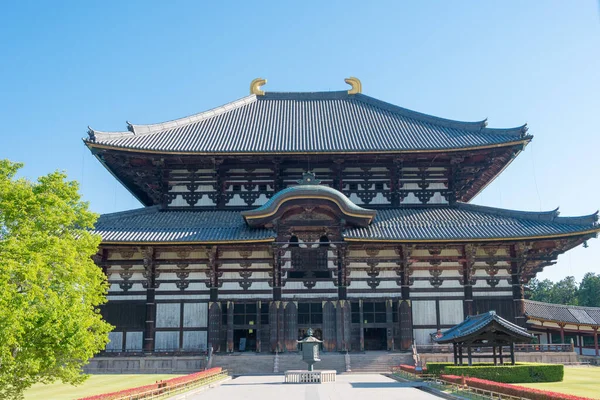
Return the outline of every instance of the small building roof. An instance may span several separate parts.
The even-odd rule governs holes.
[[[147,125],[128,124],[128,130],[120,132],[103,132],[89,128],[86,144],[90,147],[101,147],[133,151],[188,154],[253,154],[374,153],[428,151],[497,147],[526,143],[533,137],[527,134],[526,125],[508,129],[489,129],[486,121],[464,122],[445,119],[409,110],[359,93],[351,95],[346,91],[308,93],[300,92],[280,93],[268,92],[261,95],[254,94],[205,112],[167,122]]]
[[[565,305],[547,303],[530,300],[524,300],[525,310],[525,314],[528,318],[536,320],[568,324],[573,325],[600,326],[600,308],[596,307],[588,307]]]
[[[529,342],[534,336],[525,329],[497,315],[495,311],[488,311],[488,312],[472,316],[468,316],[464,321],[453,327],[443,332],[442,336],[432,339],[436,342],[441,344],[448,343],[457,343],[468,342],[479,338],[483,338],[487,334],[494,335],[496,338],[501,335],[511,337],[514,342]]]
[[[378,210],[375,218],[369,226],[346,229],[343,234],[346,240],[415,242],[430,241],[508,240],[547,237],[561,237],[596,233],[599,229],[596,214],[584,217],[559,217],[556,210],[544,213],[512,211],[461,203],[450,206],[386,209]],[[247,225],[240,211],[207,211],[163,210],[156,206],[135,210],[102,215],[96,223],[95,232],[101,235],[104,243],[202,243],[260,241],[275,241],[276,234],[274,230],[262,228],[254,228]]]
[[[241,214],[250,226],[261,226],[268,222],[280,212],[281,207],[286,203],[296,201],[306,201],[323,200],[327,202],[335,204],[340,213],[344,215],[350,224],[363,227],[371,223],[376,215],[376,211],[363,208],[352,202],[346,195],[339,191],[330,187],[324,185],[320,185],[320,180],[317,179],[313,173],[309,172],[303,174],[303,179],[299,180],[297,186],[291,186],[280,191],[275,194],[263,205],[255,209],[241,212]]]

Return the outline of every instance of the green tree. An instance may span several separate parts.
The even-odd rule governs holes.
[[[578,305],[578,285],[573,276],[568,276],[563,279],[555,283],[552,289],[550,297],[550,302],[555,304],[572,305]]]
[[[584,306],[596,307],[600,307],[600,274],[595,274],[591,272],[587,272],[584,276],[580,284],[578,292],[578,297],[579,305]]]
[[[0,159],[0,399],[21,399],[25,389],[38,382],[49,383],[58,380],[73,384],[81,383],[87,376],[82,373],[82,368],[93,355],[105,347],[111,326],[102,320],[97,306],[106,301],[107,282],[100,269],[93,263],[91,256],[96,253],[100,239],[89,232],[98,216],[88,211],[88,204],[81,201],[76,182],[66,180],[66,174],[56,172],[40,177],[36,182],[14,178],[21,165]]]
[[[551,302],[551,295],[554,283],[548,279],[541,281],[536,279],[532,279],[529,284],[529,289],[531,294],[530,298],[533,300],[543,302]]]

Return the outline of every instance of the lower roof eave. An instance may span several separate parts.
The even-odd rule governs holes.
[[[232,244],[243,244],[266,243],[270,243],[275,241],[275,238],[269,238],[265,239],[241,240],[206,241],[150,241],[146,242],[142,241],[102,241],[99,245],[106,246],[110,246],[117,245],[121,246],[125,245],[130,246],[154,246],[158,245],[173,246],[205,245]]]
[[[350,242],[363,242],[400,243],[457,243],[480,242],[516,241],[538,240],[549,239],[557,239],[580,236],[593,235],[597,235],[600,231],[600,227],[590,230],[552,235],[535,236],[513,237],[489,238],[450,238],[428,239],[389,239],[371,238],[349,237],[345,237],[344,240]]]

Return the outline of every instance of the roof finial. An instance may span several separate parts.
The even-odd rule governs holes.
[[[251,82],[250,87],[250,94],[259,95],[264,95],[265,93],[264,91],[259,88],[261,87],[267,83],[267,80],[262,78],[256,78]]]
[[[320,180],[316,178],[314,173],[310,171],[306,171],[308,172],[303,173],[302,178],[296,182],[301,185],[317,185],[321,183],[321,181]]]
[[[355,94],[362,93],[362,86],[361,82],[358,78],[354,77],[350,77],[345,79],[346,83],[352,86],[352,87],[349,91],[348,89],[348,94]]]
[[[90,141],[94,142],[96,141],[95,132],[88,124],[88,129],[87,133]]]
[[[134,133],[135,135],[135,131],[134,126],[131,122],[127,121],[126,122],[127,126],[127,130],[130,132]]]

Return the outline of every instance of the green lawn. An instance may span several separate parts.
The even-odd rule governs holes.
[[[181,375],[151,374],[133,374],[129,375],[111,374],[101,375],[91,375],[81,386],[75,386],[58,383],[47,385],[37,384],[25,392],[25,400],[69,400],[99,394],[106,393],[153,383],[158,380],[167,379]]]
[[[600,367],[565,367],[564,379],[562,382],[544,383],[537,383],[519,384],[517,385],[544,390],[552,391],[592,398],[596,399],[600,399]]]

